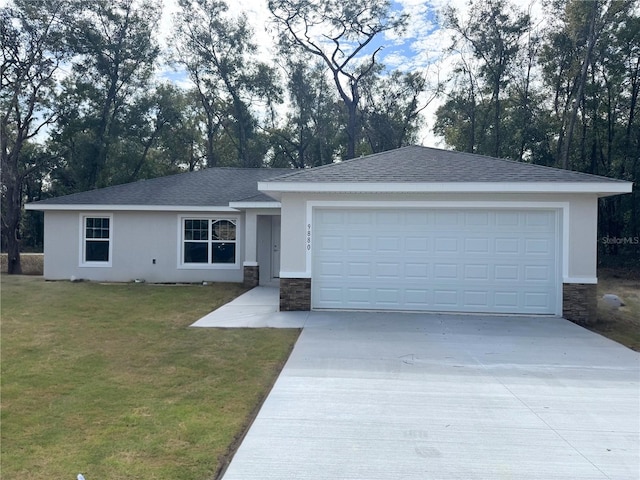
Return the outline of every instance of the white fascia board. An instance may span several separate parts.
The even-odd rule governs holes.
[[[258,181],[257,186],[258,190],[273,198],[278,202],[281,200],[281,196],[280,191],[271,189],[272,182]],[[283,182],[278,182],[279,184]]]
[[[293,279],[306,278],[311,278],[311,273],[309,272],[292,272],[282,271],[281,269],[279,276],[281,278]]]
[[[633,183],[629,182],[489,182],[458,182],[436,183],[371,183],[349,182],[342,183],[284,182],[259,182],[258,189],[267,194],[274,192],[361,193],[411,193],[415,192],[426,193],[430,192],[439,193],[451,192],[468,193],[590,193],[604,196],[631,192]]]
[[[563,278],[563,283],[566,284],[596,284],[599,282],[598,281],[597,277],[570,277],[566,276],[564,277]]]
[[[239,201],[241,202],[230,202],[229,205],[230,207],[238,209],[281,209],[281,202],[245,202]]]
[[[184,212],[239,212],[238,209],[227,206],[188,206],[166,205],[107,205],[85,204],[78,204],[74,205],[68,204],[45,204],[41,205],[35,204],[25,204],[25,210],[48,211],[141,211]]]

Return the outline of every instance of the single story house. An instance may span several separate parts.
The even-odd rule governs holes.
[[[631,182],[495,158],[416,145],[305,170],[216,168],[131,183],[30,203],[26,209],[45,211],[44,274],[47,279],[79,278],[98,281],[198,282],[205,281],[244,282],[247,286],[280,284],[280,310],[336,309],[459,312],[506,314],[562,315],[577,322],[588,322],[596,314],[597,198],[631,192]]]

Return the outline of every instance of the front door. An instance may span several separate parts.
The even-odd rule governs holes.
[[[281,222],[281,216],[272,216],[271,235],[271,250],[272,254],[271,261],[271,278],[279,278],[280,266],[280,244]]]

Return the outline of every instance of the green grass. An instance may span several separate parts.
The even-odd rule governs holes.
[[[236,284],[217,284],[206,286],[103,285],[92,283],[44,282],[41,278],[2,276],[1,387],[1,463],[3,479],[73,479],[82,472],[88,480],[147,479],[211,479],[275,380],[298,335],[298,330],[186,328],[195,320],[244,291]]]

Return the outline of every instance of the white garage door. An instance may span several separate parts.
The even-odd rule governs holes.
[[[408,310],[540,314],[555,314],[559,293],[559,272],[558,237],[555,211],[542,210],[410,209],[315,209],[314,216],[312,279],[312,308],[338,309]]]

